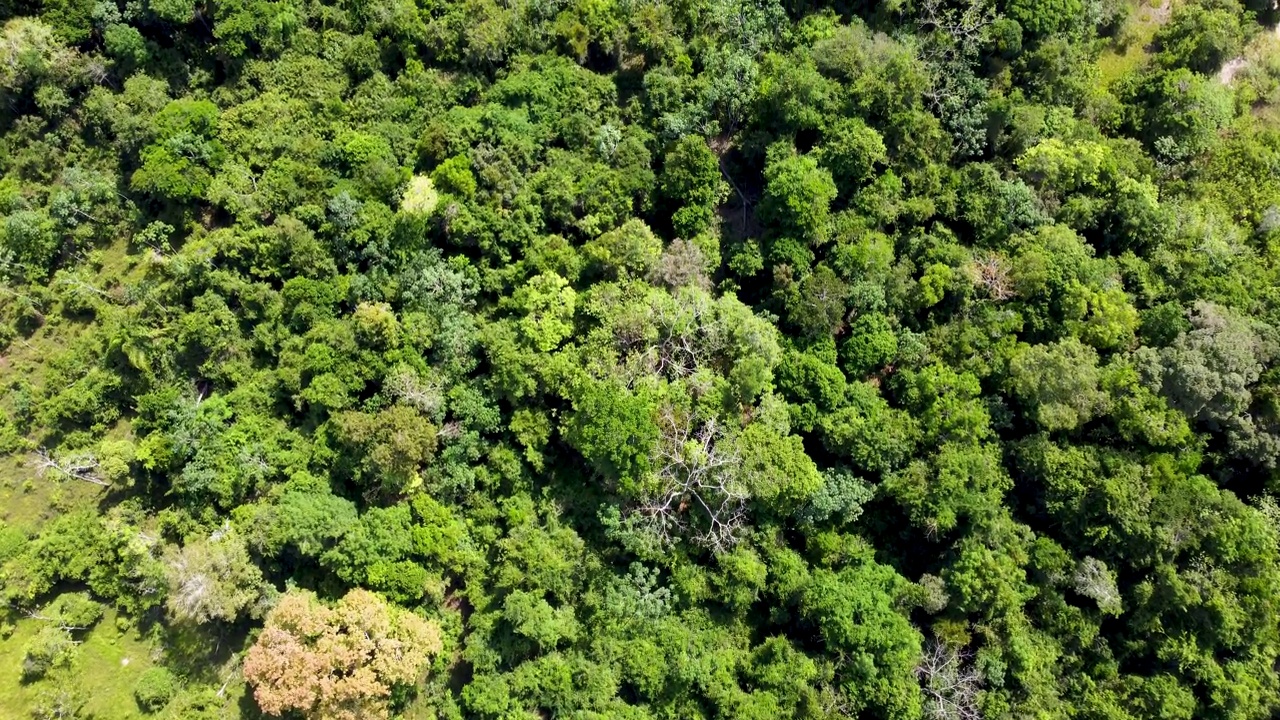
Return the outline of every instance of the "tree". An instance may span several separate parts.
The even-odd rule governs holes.
[[[1073,307],[1068,316],[1067,325],[1081,340],[1100,350],[1119,350],[1126,349],[1133,345],[1135,332],[1139,324],[1139,315],[1126,294],[1119,287],[1096,291],[1078,284],[1069,290],[1068,301]]]
[[[371,588],[384,593],[393,601],[407,603],[419,600],[427,589],[428,577],[426,570],[408,559],[415,548],[410,509],[407,504],[401,503],[389,508],[371,508],[361,516],[360,522],[349,530],[335,546],[321,557],[321,562],[345,582]]]
[[[855,522],[861,515],[864,505],[874,497],[876,491],[867,482],[844,469],[835,469],[823,473],[823,485],[809,497],[805,504],[797,511],[796,516],[802,523],[814,525],[831,520],[838,524]]]
[[[38,18],[19,17],[8,20],[0,30],[0,90],[19,93],[32,84],[68,70],[75,56],[56,37],[52,28]]]
[[[0,258],[20,265],[27,278],[36,279],[45,277],[50,270],[60,246],[51,220],[45,212],[34,210],[20,210],[5,217],[0,227]]]
[[[736,441],[740,460],[739,476],[753,499],[767,507],[779,509],[782,514],[789,514],[804,503],[823,486],[824,480],[817,467],[805,452],[801,438],[794,435],[784,435],[760,422],[755,422],[743,429]]]
[[[182,99],[170,102],[154,117],[154,142],[141,151],[141,165],[131,178],[131,185],[136,189],[173,202],[186,202],[203,197],[213,178],[213,173],[224,157],[223,145],[215,138],[218,122],[219,110],[212,102]]]
[[[633,392],[607,381],[587,380],[576,390],[571,413],[564,429],[566,440],[586,458],[596,470],[614,479],[624,489],[632,488],[650,470],[649,452],[658,438],[658,428],[655,422],[656,408],[653,399],[642,393]]]
[[[145,38],[139,30],[131,25],[123,23],[114,23],[107,26],[103,31],[103,45],[108,55],[114,59],[120,69],[126,72],[131,71],[145,64],[150,56],[151,50]]]
[[[285,593],[267,617],[264,629],[244,657],[243,672],[261,709],[274,716],[294,711],[317,720],[339,720],[389,717],[389,699],[394,688],[418,682],[429,660],[442,649],[440,629],[433,623],[388,604],[371,593],[358,589],[350,591],[332,607],[325,605],[311,592],[294,590]]]
[[[1159,58],[1161,62],[1173,67],[1185,67],[1204,74],[1216,74],[1226,61],[1239,55],[1244,43],[1245,30],[1241,23],[1241,14],[1233,7],[1212,7],[1196,3],[1192,3],[1176,9],[1166,24],[1156,33],[1155,42],[1160,51]]]
[[[826,265],[819,265],[786,293],[786,303],[789,319],[804,335],[814,337],[837,333],[843,326],[849,287]]]
[[[760,205],[760,219],[771,225],[771,231],[778,237],[790,237],[805,243],[821,244],[827,240],[829,234],[830,204],[837,196],[837,188],[830,172],[820,167],[812,155],[800,155],[790,146],[773,146],[770,150],[765,169],[765,190]]]
[[[657,264],[662,254],[662,241],[640,219],[631,219],[618,228],[612,230],[589,242],[582,248],[585,257],[615,277],[645,277]]]
[[[861,378],[883,368],[893,360],[898,352],[899,344],[898,339],[891,326],[887,316],[881,313],[865,313],[857,316],[849,326],[847,337],[841,348],[842,367],[852,377]]]
[[[517,296],[517,300],[526,312],[520,323],[520,328],[535,348],[543,352],[548,352],[554,349],[569,336],[572,331],[576,294],[565,279],[554,273],[544,273],[533,277]]]
[[[342,537],[357,521],[357,509],[351,501],[334,495],[325,488],[309,489],[290,487],[273,504],[257,510],[253,521],[245,524],[247,540],[264,556],[275,557],[290,551],[303,558],[314,558],[319,556],[333,543]]]
[[[1105,408],[1108,397],[1098,388],[1101,378],[1096,352],[1074,338],[1067,338],[1051,345],[1032,346],[1023,350],[1012,359],[1009,368],[1009,381],[1012,393],[1029,407],[1030,415],[1039,426],[1050,431],[1077,429]]]
[[[36,720],[66,720],[79,717],[81,712],[88,700],[87,694],[83,688],[68,680],[62,680],[52,687],[47,687],[39,692],[31,709],[32,717]]]
[[[840,652],[842,660],[836,668],[837,678],[855,712],[869,711],[887,718],[917,717],[921,711],[921,697],[912,673],[921,651],[919,634],[893,606],[893,589],[904,581],[889,568],[864,557],[838,572],[825,569],[815,570],[801,601],[802,616],[813,624],[826,643]]]
[[[849,404],[820,418],[818,427],[824,446],[839,457],[847,458],[854,468],[878,473],[889,471],[901,465],[912,454],[921,435],[919,425],[909,413],[889,406],[872,385],[865,383],[850,383],[849,388]]]
[[[1081,0],[1011,0],[1007,5],[1007,15],[1017,21],[1027,31],[1036,35],[1049,35],[1070,27],[1081,15],[1083,10]]]
[[[214,621],[233,622],[245,613],[255,614],[274,591],[264,580],[260,569],[250,559],[245,541],[231,526],[223,526],[206,538],[188,543],[181,548],[172,548],[165,554],[166,577],[169,587],[167,608],[173,620],[201,624]]]
[[[877,168],[888,162],[887,150],[882,135],[859,118],[841,118],[825,131],[823,142],[815,152],[821,165],[830,171],[842,194],[850,195],[875,176]]]
[[[978,521],[988,516],[993,509],[1000,506],[1002,495],[1013,486],[994,453],[992,447],[961,442],[949,442],[942,445],[937,454],[928,460],[918,460],[887,478],[882,487],[884,492],[897,500],[915,525],[924,529],[930,537],[953,530],[961,520]]]
[[[372,488],[391,495],[405,493],[418,487],[422,481],[420,473],[424,466],[434,458],[439,442],[439,430],[429,422],[425,422],[415,409],[407,406],[397,405],[373,413],[345,411],[334,416],[331,426],[335,439],[348,455],[344,462],[356,480]]]
[[[678,238],[670,243],[660,256],[656,265],[650,273],[649,280],[657,284],[662,284],[673,290],[688,286],[692,286],[707,290],[710,282],[707,276],[709,266],[718,266],[718,257],[709,261],[706,253],[697,243]]]
[[[727,197],[728,185],[722,178],[718,159],[702,137],[695,135],[686,135],[674,143],[664,158],[663,170],[659,178],[659,187],[664,197],[678,208],[673,212],[672,220],[676,233],[687,240],[709,228],[714,218],[714,208]]]
[[[503,604],[503,616],[512,626],[516,633],[532,641],[542,653],[550,652],[563,642],[571,642],[576,640],[580,631],[578,623],[574,616],[573,607],[567,605],[554,608],[543,598],[534,593],[523,591],[514,591],[506,597]]]
[[[1152,71],[1133,79],[1121,90],[1123,99],[1131,105],[1132,127],[1155,154],[1167,163],[1190,159],[1216,145],[1218,131],[1229,123],[1234,114],[1229,89],[1186,68],[1179,68],[1171,71]]]
[[[1191,316],[1192,328],[1178,336],[1170,346],[1161,349],[1143,348],[1136,355],[1137,364],[1147,385],[1165,397],[1171,406],[1185,414],[1188,419],[1214,432],[1224,434],[1233,451],[1261,464],[1272,465],[1280,454],[1280,439],[1271,428],[1259,425],[1258,418],[1249,412],[1253,402],[1252,387],[1260,378],[1264,366],[1276,353],[1274,330],[1267,325],[1253,322],[1212,303],[1198,302]]]
[[[83,637],[83,633],[93,627],[103,616],[103,606],[91,599],[85,592],[75,593],[64,593],[44,607],[41,611],[29,613],[29,617],[43,624],[32,639],[24,645],[21,669],[23,681],[29,681],[43,678],[53,669],[69,665],[77,654],[80,641],[75,637]]]

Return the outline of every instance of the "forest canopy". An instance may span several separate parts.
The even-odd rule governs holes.
[[[1260,0],[905,0],[883,3],[761,0],[0,0],[0,716],[44,718],[375,718],[641,720],[862,719],[1263,720],[1280,714],[1280,15]]]

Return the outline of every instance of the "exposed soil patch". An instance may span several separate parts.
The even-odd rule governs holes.
[[[1217,76],[1220,82],[1227,84],[1231,84],[1238,74],[1248,66],[1248,59],[1241,55],[1226,61],[1219,71]],[[1280,23],[1274,28],[1272,28],[1269,32],[1280,39]]]

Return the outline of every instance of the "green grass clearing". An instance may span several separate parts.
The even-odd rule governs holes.
[[[1131,0],[1131,10],[1123,28],[1109,46],[1103,50],[1098,60],[1098,64],[1102,80],[1108,86],[1140,66],[1149,55],[1149,48],[1158,30],[1168,19],[1175,5],[1173,0]]]
[[[20,676],[24,646],[43,625],[43,621],[24,618],[18,621],[12,635],[0,643],[0,717],[13,718],[30,717],[32,709],[43,693],[56,689],[60,682],[68,683],[78,691],[86,701],[83,714],[96,720],[120,720],[144,717],[132,696],[134,686],[143,672],[154,665],[151,645],[139,637],[129,622],[123,631],[117,626],[118,614],[113,610],[108,610],[101,621],[84,636],[70,667],[54,670],[48,677],[32,683],[22,683]]]

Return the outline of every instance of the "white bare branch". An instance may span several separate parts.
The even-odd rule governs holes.
[[[54,623],[57,628],[69,635],[73,632],[87,630],[87,627],[70,625],[62,622],[57,618],[43,615],[34,610],[27,610],[23,613],[27,618],[38,621]],[[80,641],[68,638],[68,642],[75,644],[80,644]]]
[[[734,544],[746,522],[748,493],[736,480],[741,459],[726,441],[723,429],[714,419],[697,426],[688,414],[667,406],[659,417],[660,437],[654,449],[652,459],[655,470],[656,487],[654,492],[642,499],[634,511],[650,520],[652,528],[663,541],[670,543],[683,536],[716,552],[725,551]]]
[[[967,273],[974,284],[983,289],[990,298],[998,302],[1013,298],[1016,294],[1010,277],[1011,269],[1008,262],[1000,256],[995,254],[986,254],[973,259],[966,268]]]
[[[98,471],[100,463],[96,455],[87,452],[76,454],[62,460],[53,457],[44,447],[37,450],[31,464],[41,478],[52,472],[59,478],[66,477],[86,482],[103,487],[110,487],[110,483],[104,480]]]
[[[915,672],[921,682],[925,700],[925,716],[931,720],[981,720],[981,713],[978,707],[978,697],[981,687],[981,676],[969,661],[969,654],[951,647],[945,643],[934,641],[929,644]]]

